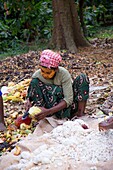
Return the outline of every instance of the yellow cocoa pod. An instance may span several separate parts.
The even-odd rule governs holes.
[[[13,82],[9,82],[8,85],[8,87],[11,87],[15,85],[15,83]]]
[[[23,102],[24,100],[20,97],[12,96],[8,96],[7,95],[6,100],[10,100],[14,102]]]
[[[33,117],[37,114],[41,112],[41,109],[39,107],[33,106],[29,109],[29,115],[30,113],[31,117]]]
[[[18,156],[21,152],[21,148],[17,145],[16,144],[16,149],[14,153],[15,156]]]
[[[17,92],[13,95],[16,97],[20,97],[20,92]]]
[[[20,123],[20,128],[21,130],[25,130],[28,129],[29,126],[24,123],[22,123],[21,125]]]

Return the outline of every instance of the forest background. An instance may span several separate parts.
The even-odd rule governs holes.
[[[0,3],[0,58],[4,58],[6,56],[13,56],[17,54],[27,53],[30,50],[43,50],[44,48],[48,48],[52,46],[50,43],[52,36],[53,29],[54,23],[53,24],[54,16],[53,14],[54,10],[53,6],[54,4],[54,0],[53,1],[49,0],[33,0],[29,1],[19,0],[18,1],[8,0],[7,1],[1,0]],[[103,1],[97,0],[98,1],[91,0],[93,1],[85,0],[75,0],[76,7],[76,8],[81,29],[83,32],[86,39],[91,43],[92,41],[91,40],[95,38],[108,39],[112,39],[113,37],[113,4],[111,0],[101,0]],[[66,50],[66,48],[64,49],[60,46],[60,50]],[[61,0],[68,4],[69,0],[67,1]],[[69,24],[68,22],[67,25]]]

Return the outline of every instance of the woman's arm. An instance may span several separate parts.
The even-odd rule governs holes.
[[[4,123],[4,115],[3,102],[2,96],[0,96],[0,123]]]
[[[49,109],[43,108],[41,108],[42,111],[38,114],[34,117],[38,120],[36,121],[38,121],[45,118],[47,116],[52,115],[57,112],[67,107],[67,105],[65,101],[63,99],[60,103],[55,106],[53,106],[53,107]]]
[[[0,96],[0,130],[2,131],[6,130],[4,119],[4,114],[3,101],[2,96]]]

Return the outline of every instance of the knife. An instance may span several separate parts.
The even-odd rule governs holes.
[[[22,117],[22,120],[24,120],[28,117],[29,113],[27,110]]]

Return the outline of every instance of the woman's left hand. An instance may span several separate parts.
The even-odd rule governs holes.
[[[49,109],[43,108],[45,107],[40,107],[41,111],[41,112],[36,115],[35,114],[35,119],[38,121],[44,119],[48,114],[49,116]]]

